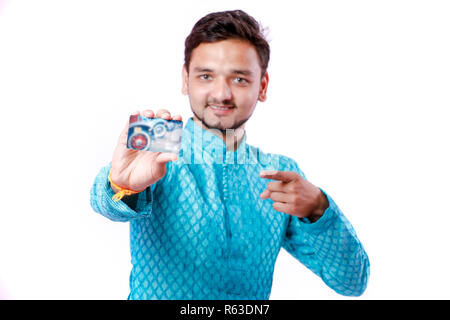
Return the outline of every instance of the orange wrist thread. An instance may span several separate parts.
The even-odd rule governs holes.
[[[120,191],[116,193],[112,198],[115,202],[117,202],[121,200],[124,196],[127,196],[139,193],[145,190],[145,189],[138,191],[131,190],[129,189],[123,188],[115,184],[111,179],[111,174],[109,171],[108,179],[111,185]]]

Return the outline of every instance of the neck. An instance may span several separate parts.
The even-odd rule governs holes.
[[[245,134],[245,122],[239,127],[235,129],[227,129],[223,130],[215,128],[210,128],[205,126],[203,122],[198,119],[194,116],[193,118],[194,122],[200,126],[205,130],[215,135],[224,141],[227,150],[236,151],[243,139]]]

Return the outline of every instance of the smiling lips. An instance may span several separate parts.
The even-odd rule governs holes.
[[[232,111],[235,107],[233,106],[226,106],[212,105],[208,105],[208,107],[209,107],[213,110],[216,115],[225,115],[231,113]]]

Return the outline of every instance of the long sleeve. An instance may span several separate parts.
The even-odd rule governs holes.
[[[331,288],[340,294],[348,296],[360,296],[365,290],[368,282],[370,265],[368,257],[353,228],[337,206],[331,197],[322,190],[327,197],[329,202],[329,206],[322,217],[314,223],[308,223],[302,222],[298,217],[290,216],[283,244],[284,248],[297,259],[316,274]]]
[[[288,223],[282,245],[287,251],[317,275],[331,288],[341,295],[352,296],[359,296],[365,291],[370,273],[370,263],[367,255],[352,226],[331,197],[325,191],[321,189],[329,201],[329,206],[325,211],[322,217],[314,223],[310,223],[307,219],[300,219],[294,216],[289,216]],[[306,179],[304,174],[299,168],[295,160],[291,169],[297,172]]]
[[[97,212],[111,220],[125,222],[133,219],[145,217],[150,215],[152,211],[153,191],[151,187],[140,193],[131,197],[127,197],[117,202],[111,199],[114,193],[107,178],[111,167],[111,163],[101,169],[96,178],[90,192],[90,199],[91,207]]]

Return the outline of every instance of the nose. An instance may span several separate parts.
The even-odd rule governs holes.
[[[226,79],[217,79],[214,84],[213,89],[211,93],[213,100],[218,102],[231,101],[232,99],[232,94],[230,86]]]

